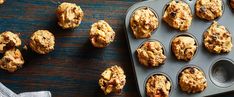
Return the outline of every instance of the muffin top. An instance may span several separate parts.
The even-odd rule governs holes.
[[[212,24],[204,34],[204,44],[207,50],[214,53],[221,53],[230,52],[233,46],[232,42],[232,38],[231,34],[224,26],[220,25],[219,25],[215,20]]]
[[[175,0],[172,1],[168,4],[166,8],[163,16],[163,20],[170,26],[176,29],[179,29],[180,31],[184,31],[188,30],[192,22],[192,15],[191,10],[189,6],[189,5],[182,1],[173,1]]]
[[[84,15],[84,13],[80,7],[80,6],[75,5],[77,4],[64,2],[58,6],[57,10],[57,14],[58,22],[59,26],[60,26],[64,29],[66,29],[78,27],[82,20]]]
[[[143,7],[145,8],[140,8],[135,11],[134,12],[132,15],[130,22],[130,25],[133,33],[136,39],[137,38],[147,38],[151,37],[151,33],[157,28],[158,28],[159,24],[158,19],[151,9],[147,7]]]
[[[193,37],[187,36],[179,36],[175,38],[172,42],[172,50],[174,54],[178,60],[183,60],[188,61],[192,59],[195,53],[197,48],[197,43],[196,45],[195,39],[191,38]]]
[[[222,0],[197,0],[195,6],[196,15],[202,19],[209,20],[213,20],[221,16],[222,16],[223,12],[222,5]]]
[[[112,42],[113,42],[115,37],[115,33],[113,29],[111,27],[107,22],[103,20],[99,20],[99,21],[93,24],[92,25],[90,30],[89,37],[91,42],[94,47],[103,48],[107,46]]]
[[[180,73],[179,78],[179,83],[181,90],[186,92],[189,93],[195,93],[205,91],[203,90],[207,87],[207,83],[204,73],[202,71],[195,67],[190,67],[186,68]]]
[[[156,74],[152,76],[149,76],[151,77],[147,80],[146,85],[146,93],[148,97],[168,97],[171,89],[171,83],[166,76],[160,74]]]
[[[164,55],[164,51],[162,46],[160,42],[156,41],[149,41],[145,42],[142,46],[137,49],[137,55],[140,63],[146,66],[152,67],[159,66],[161,64],[163,64],[166,59],[166,56]]]

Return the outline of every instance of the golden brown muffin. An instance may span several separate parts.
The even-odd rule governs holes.
[[[146,42],[140,47],[136,50],[137,52],[138,59],[140,63],[146,66],[153,67],[157,67],[162,64],[163,64],[166,59],[166,56],[164,55],[163,46],[159,43],[161,42],[155,41],[148,41]]]
[[[19,68],[21,68],[24,63],[24,60],[22,55],[20,51],[20,50],[13,48],[14,49],[7,50],[4,55],[2,59],[0,61],[0,66],[1,68],[10,72],[14,72],[15,71]]]
[[[159,24],[157,16],[149,9],[151,8],[145,7],[144,8],[140,8],[135,11],[132,16],[130,21],[130,25],[133,33],[136,39],[137,38],[147,38],[151,37],[151,33],[157,28],[158,28]]]
[[[232,42],[232,38],[231,34],[224,26],[220,25],[219,25],[215,20],[212,24],[204,34],[204,44],[207,50],[211,52],[219,54],[219,53],[223,53],[230,52],[233,46]]]
[[[15,34],[9,31],[7,31],[0,34],[0,53],[3,53],[7,50],[15,47],[16,46],[17,47],[21,45],[21,40],[18,35],[19,34]]]
[[[150,76],[150,77],[147,81],[146,85],[145,89],[146,87],[146,93],[148,97],[169,97],[169,95],[171,88],[171,83],[166,76],[159,74],[155,74],[157,75]]]
[[[222,5],[222,0],[197,0],[195,6],[196,15],[202,19],[209,20],[213,20],[221,16],[222,16],[223,12]]]
[[[182,1],[173,1],[175,0],[172,1],[168,4],[166,8],[163,16],[163,20],[170,26],[176,29],[179,29],[180,31],[184,31],[188,30],[192,22],[192,15],[191,10],[189,6],[189,5]]]
[[[173,40],[171,45],[172,49],[173,52],[177,59],[180,60],[188,61],[192,59],[197,49],[197,45],[195,41],[196,40],[189,36],[179,36],[177,37]]]
[[[58,23],[63,29],[67,29],[74,28],[79,26],[83,18],[84,14],[81,8],[75,4],[73,3],[69,3],[65,2],[61,4],[58,7],[57,11]]]
[[[180,74],[179,79],[179,85],[182,91],[189,93],[194,93],[201,92],[205,90],[207,86],[207,82],[204,74],[202,71],[195,67],[187,67],[189,68],[185,68]]]
[[[0,0],[0,4],[3,4],[5,1],[6,0]]]
[[[113,42],[115,37],[115,33],[113,29],[111,27],[107,22],[103,20],[99,20],[99,21],[93,24],[92,24],[89,35],[90,35],[89,37],[91,42],[94,47],[103,48],[107,46],[112,42]]]
[[[47,30],[39,30],[35,32],[34,32],[31,37],[30,43],[30,47],[36,52],[40,54],[46,54],[54,50],[55,40],[55,38],[53,34]]]
[[[111,66],[111,67],[106,69],[101,75],[101,78],[99,80],[99,84],[102,90],[103,90],[106,95],[112,92],[119,93],[120,93],[124,86],[126,82],[126,77],[122,68],[116,65],[115,66]]]

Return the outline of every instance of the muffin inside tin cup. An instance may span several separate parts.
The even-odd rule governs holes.
[[[211,22],[215,20],[217,21],[224,15],[225,7],[224,2],[225,1],[221,0],[222,2],[222,15],[221,16],[216,18],[212,20],[209,20],[203,19],[197,16],[196,13],[196,2],[197,0],[193,3],[195,3],[194,8],[194,12],[195,10],[194,14],[197,18],[205,22],[210,22],[211,21]]]
[[[192,64],[187,64],[189,65],[186,65],[179,70],[177,74],[177,79],[176,77],[177,82],[176,80],[178,87],[179,87],[181,92],[189,94],[192,94],[201,92],[205,91],[208,86],[207,78],[205,73],[203,69],[196,65]],[[204,86],[203,90],[199,90],[198,92],[197,88],[191,89],[189,90],[193,90],[189,92],[187,91],[183,91],[180,85],[180,81],[179,83],[180,79],[181,75],[182,77],[182,72],[187,69],[192,69],[190,68],[195,68],[200,71],[202,72],[206,82],[206,86],[204,82],[203,83],[203,88]],[[197,91],[192,91],[195,89]],[[198,80],[201,81],[201,80],[202,79]],[[190,72],[193,74],[191,71]],[[201,89],[201,86],[200,87]]]
[[[174,57],[175,57],[176,60],[178,60],[175,55],[172,48],[172,43],[174,39],[181,36],[185,36],[193,38],[195,40],[195,44],[197,47],[195,52],[194,53],[193,57],[189,60],[188,61],[192,60],[195,56],[196,57],[198,51],[198,47],[199,45],[196,37],[190,33],[186,32],[187,33],[181,33],[176,35],[172,38],[170,42],[170,46],[171,52],[172,52]],[[179,60],[182,61],[186,61],[184,60]]]
[[[144,85],[143,86],[145,90],[145,96],[147,97],[151,97],[147,95],[146,85],[151,76],[160,75],[167,77],[166,78],[170,83],[171,84],[168,96],[169,97],[171,96],[174,85],[173,87],[173,83],[171,79],[166,73],[160,72],[155,72],[146,77],[145,82],[144,80]],[[157,96],[156,95],[156,97],[157,97]],[[160,97],[160,96],[159,95],[159,97]]]
[[[137,8],[131,13],[131,16],[129,20],[129,26],[133,36],[133,37],[137,38],[136,37],[134,34],[133,30],[131,26],[131,20],[134,14],[137,10],[149,8],[150,11],[154,13],[155,16],[158,20],[158,26],[151,32],[151,36],[156,32],[160,25],[160,22],[159,17],[156,11],[150,7],[146,6],[142,6]],[[140,39],[140,38],[139,37],[139,39]]]
[[[212,65],[210,69],[209,75],[212,82],[216,85],[220,87],[227,87],[233,85],[234,79],[234,62],[230,59],[225,58],[221,58],[217,60],[212,64]]]
[[[138,59],[139,64],[143,66],[144,65],[144,67],[152,68],[156,67],[157,68],[164,64],[166,60],[166,58],[163,63],[158,65],[159,66],[147,66],[145,65],[140,63],[138,56],[138,54],[137,49],[138,49],[142,47],[146,42],[159,42],[162,47],[163,55],[166,56],[167,59],[167,54],[165,48],[166,47],[162,44],[163,43],[158,40],[154,39],[150,39],[143,41],[138,47],[138,48],[137,47],[135,52],[136,54],[136,59]]]

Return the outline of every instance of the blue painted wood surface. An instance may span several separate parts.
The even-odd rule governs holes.
[[[28,39],[33,32],[39,29],[46,29],[52,32],[56,38],[56,43],[55,50],[51,53],[47,55],[39,55],[30,50],[26,51],[22,50],[26,62],[23,67],[14,73],[9,73],[0,69],[0,81],[5,85],[17,93],[28,91],[32,91],[47,90],[51,91],[54,97],[105,97],[98,84],[98,80],[100,75],[104,70],[106,68],[113,65],[119,65],[123,67],[127,76],[127,82],[125,87],[121,94],[117,95],[115,94],[107,95],[113,97],[139,97],[137,87],[134,78],[134,74],[131,65],[128,48],[124,33],[124,20],[127,9],[133,4],[141,0],[7,0],[4,4],[0,6],[0,32],[6,31],[8,30],[16,33],[20,33],[20,37],[23,39],[25,44],[28,44]],[[73,30],[62,30],[57,24],[57,20],[55,12],[59,2],[69,1],[80,5],[84,12],[85,16],[80,26]],[[88,39],[88,34],[90,27],[90,25],[100,19],[104,19],[112,26],[116,33],[115,41],[106,48],[102,49],[93,48]]]

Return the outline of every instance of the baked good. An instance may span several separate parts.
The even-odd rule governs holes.
[[[70,3],[64,2],[65,3],[61,3],[58,7],[57,10],[57,14],[58,22],[59,26],[60,26],[64,29],[68,29],[78,27],[80,24],[83,18],[84,14],[81,8],[74,3]]]
[[[104,92],[106,95],[112,92],[119,93],[120,93],[124,86],[126,82],[126,77],[122,68],[116,65],[112,66],[111,67],[106,69],[101,75],[101,78],[99,80],[99,84],[101,88]]]
[[[99,20],[99,21],[93,24],[92,24],[89,35],[90,35],[89,37],[91,42],[94,47],[103,48],[107,46],[112,42],[113,42],[115,37],[115,33],[113,29],[111,27],[107,22],[103,20]]]
[[[202,19],[209,20],[213,20],[221,16],[222,16],[223,12],[222,5],[222,0],[197,0],[195,5],[195,9],[196,15]]]
[[[156,29],[158,28],[159,24],[158,18],[153,12],[150,8],[146,7],[142,7],[144,8],[140,8],[135,11],[134,12],[131,17],[130,24],[130,26],[135,37],[136,38],[147,38],[151,37],[151,33]]]
[[[19,34],[15,34],[9,31],[6,31],[0,34],[0,53],[3,53],[7,50],[15,47],[16,46],[17,47],[21,45],[21,40],[18,35]]]
[[[230,52],[232,48],[233,47],[231,34],[224,26],[220,25],[219,25],[215,20],[212,24],[207,30],[204,34],[204,45],[207,50],[214,53],[223,53]]]
[[[186,68],[180,73],[179,78],[179,85],[182,91],[189,93],[194,93],[201,92],[205,90],[207,86],[207,82],[204,74],[201,70],[195,67],[188,67]]]
[[[188,61],[192,59],[197,49],[197,45],[194,38],[193,38],[189,36],[179,36],[175,38],[174,38],[171,45],[172,49],[173,52],[177,59],[180,60]]]
[[[233,11],[234,9],[234,0],[228,0],[230,1],[230,5]]]
[[[163,16],[163,20],[170,26],[176,29],[179,29],[180,31],[184,31],[188,30],[192,22],[192,15],[191,10],[189,6],[189,5],[182,1],[176,1],[174,0],[172,1],[168,4],[166,8]]]
[[[6,51],[4,55],[0,61],[0,66],[1,68],[10,72],[14,72],[15,71],[19,68],[21,68],[24,63],[24,60],[22,55],[20,51],[21,50],[15,49],[17,48],[13,48],[11,49]]]
[[[0,4],[3,4],[5,1],[6,0],[0,0]]]
[[[38,53],[41,54],[46,54],[54,50],[55,40],[55,38],[53,34],[47,30],[39,30],[35,32],[34,32],[31,37],[30,42],[30,46],[32,49],[33,50]]]
[[[169,97],[170,92],[171,88],[171,84],[170,80],[167,80],[169,79],[165,76],[161,74],[157,74],[150,76],[151,77],[147,80],[146,85],[146,93],[148,97]]]
[[[137,51],[137,55],[140,63],[146,66],[155,67],[156,65],[156,67],[162,64],[163,64],[166,59],[166,55],[165,57],[163,47],[160,42],[156,41],[148,41],[146,42],[135,51]]]

